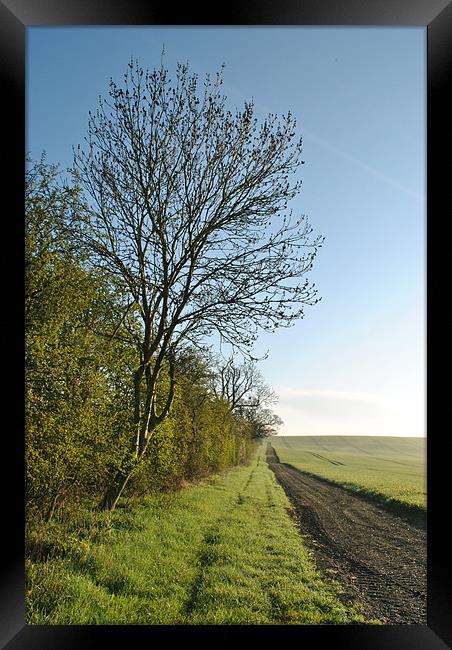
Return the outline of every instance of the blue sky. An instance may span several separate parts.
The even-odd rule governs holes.
[[[264,376],[281,397],[275,409],[285,422],[282,434],[425,435],[425,279],[426,211],[425,207],[426,33],[425,28],[202,27],[96,28],[33,27],[27,29],[27,150],[37,159],[44,149],[50,162],[59,162],[64,169],[72,165],[72,146],[83,142],[89,110],[96,107],[98,95],[106,95],[110,76],[120,81],[132,54],[147,68],[159,65],[163,43],[166,64],[172,73],[177,61],[188,61],[191,69],[202,77],[206,72],[214,73],[225,63],[223,89],[233,107],[242,106],[245,99],[254,98],[258,118],[270,112],[295,114],[303,141],[302,192],[292,204],[294,211],[307,215],[315,231],[327,238],[310,276],[323,298],[294,327],[259,337],[256,354],[270,353],[260,366]]]

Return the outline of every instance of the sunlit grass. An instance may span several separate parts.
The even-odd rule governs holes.
[[[345,605],[339,599],[339,587],[323,579],[315,569],[310,552],[305,548],[294,521],[287,512],[289,505],[285,495],[265,461],[265,448],[261,446],[250,466],[236,468],[206,484],[190,487],[178,493],[149,497],[129,513],[121,508],[112,515],[80,511],[69,520],[30,531],[30,547],[34,559],[27,560],[27,622],[33,624],[338,624],[364,621],[356,609]]]
[[[425,439],[411,437],[361,436],[277,436],[270,441],[282,462],[288,463],[297,468],[342,484],[355,490],[362,491],[383,499],[421,510],[426,509],[426,472]]]

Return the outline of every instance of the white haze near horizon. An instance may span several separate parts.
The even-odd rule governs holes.
[[[399,390],[397,394],[385,393],[372,393],[364,391],[345,391],[330,389],[312,389],[276,386],[275,391],[280,399],[274,409],[282,419],[284,423],[278,432],[279,436],[326,435],[345,435],[426,437],[424,400],[422,394],[416,403],[412,404],[413,392],[408,390],[404,395]]]

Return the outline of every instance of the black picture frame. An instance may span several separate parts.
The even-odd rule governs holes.
[[[1,204],[3,241],[1,260],[4,264],[2,279],[3,316],[1,320],[4,360],[9,349],[12,358],[4,363],[3,451],[3,519],[0,644],[9,650],[100,647],[111,642],[130,647],[159,642],[160,632],[168,644],[174,633],[183,632],[183,643],[195,640],[201,632],[220,633],[224,643],[247,628],[258,642],[263,628],[265,636],[275,632],[279,641],[290,633],[298,643],[361,650],[438,650],[452,646],[452,613],[450,544],[446,530],[449,462],[447,421],[449,397],[448,381],[439,375],[441,368],[449,369],[448,295],[444,283],[450,256],[448,238],[443,234],[449,209],[450,165],[446,156],[451,150],[448,120],[452,114],[452,103],[447,97],[448,75],[452,70],[452,3],[444,0],[281,0],[255,0],[229,3],[222,7],[188,3],[180,10],[169,3],[133,0],[3,0],[0,4],[0,60],[3,118],[2,138],[4,170],[2,176],[4,191]],[[25,58],[26,28],[37,25],[239,25],[424,26],[427,31],[427,334],[428,592],[428,617],[426,626],[174,626],[25,626],[24,583],[24,516],[23,367],[18,358],[24,350],[23,317],[23,205],[25,134]],[[7,424],[6,414],[15,413],[12,424]]]

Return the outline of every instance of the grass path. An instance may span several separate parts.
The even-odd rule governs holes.
[[[357,610],[340,603],[338,586],[323,579],[315,568],[310,553],[305,547],[294,522],[287,512],[288,500],[265,461],[265,446],[261,445],[250,466],[236,468],[206,484],[188,488],[176,494],[148,497],[130,513],[120,509],[111,515],[86,512],[66,523],[56,523],[32,534],[35,559],[27,561],[27,623],[42,624],[340,624],[363,621]],[[39,549],[46,549],[46,561],[39,561]]]

